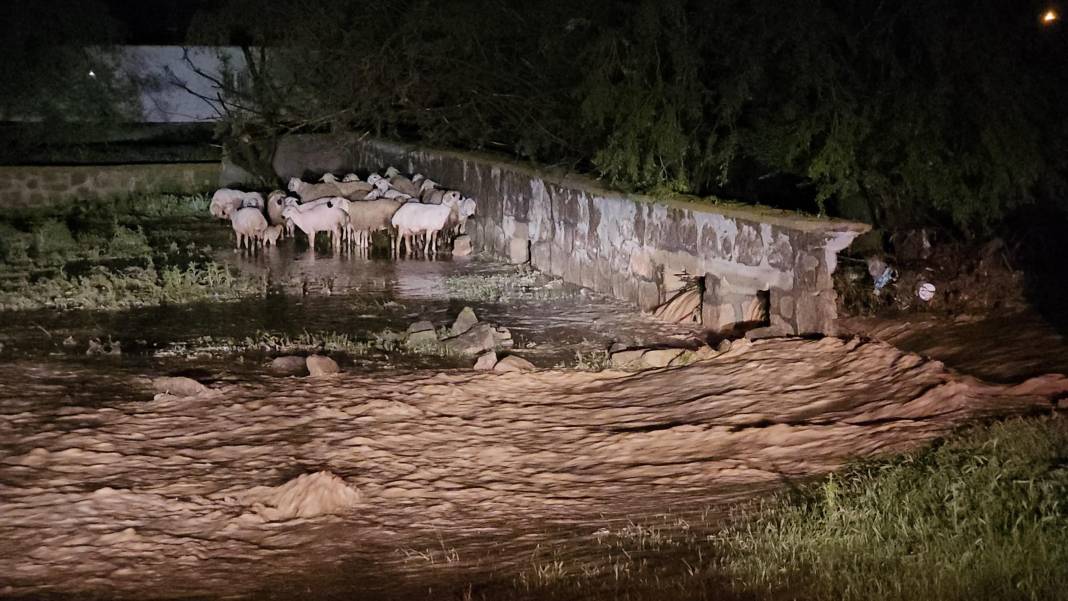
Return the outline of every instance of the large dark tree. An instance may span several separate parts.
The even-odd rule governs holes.
[[[196,42],[241,44],[251,68],[248,84],[228,90],[231,139],[255,140],[290,131],[332,129],[360,131],[457,147],[496,149],[530,159],[590,169],[622,188],[715,193],[739,189],[740,183],[772,177],[798,186],[785,194],[811,200],[813,207],[894,226],[941,221],[965,232],[982,232],[1011,209],[1040,195],[1053,199],[1065,169],[1068,114],[1067,48],[1062,27],[1041,25],[1039,6],[1007,0],[972,3],[935,0],[784,3],[771,0],[669,0],[508,2],[504,0],[460,0],[456,2],[339,0],[266,3],[232,0],[217,11],[202,14],[194,28]]]

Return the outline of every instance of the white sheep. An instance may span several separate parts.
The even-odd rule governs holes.
[[[399,174],[389,178],[388,183],[391,188],[395,191],[405,194],[410,197],[418,196],[420,192],[419,186],[410,179],[402,175]]]
[[[426,204],[444,204],[447,202],[459,202],[462,198],[460,192],[454,190],[436,189],[428,191],[421,196],[421,201]]]
[[[397,230],[397,238],[394,244],[394,252],[399,256],[401,248],[401,239],[405,238],[410,254],[413,250],[413,241],[416,236],[425,234],[424,253],[437,252],[437,233],[441,231],[446,227],[451,211],[448,206],[432,205],[426,205],[418,203],[408,203],[400,206],[391,219],[391,223]]]
[[[296,206],[287,206],[283,212],[283,217],[290,220],[308,236],[309,245],[314,253],[315,235],[323,231],[329,232],[331,236],[331,245],[336,250],[340,250],[341,238],[342,231],[348,222],[348,215],[340,209],[323,204],[305,211]]]
[[[367,177],[366,182],[374,186],[379,180],[383,179],[382,176],[377,173],[372,173]]]
[[[265,246],[277,246],[277,240],[281,237],[283,230],[283,225],[272,225],[267,227],[262,236],[262,241]]]
[[[260,210],[251,207],[235,210],[231,216],[231,224],[236,236],[236,249],[241,249],[244,245],[248,250],[253,250],[253,243],[262,240],[264,234],[268,227],[266,219]]]
[[[209,209],[211,215],[216,218],[225,219],[230,218],[231,214],[242,207],[244,200],[252,194],[258,195],[258,193],[247,193],[243,191],[227,188],[223,188],[216,190],[213,194]]]
[[[343,177],[342,182],[346,183],[355,182],[361,181],[358,175],[354,173],[348,173]]]
[[[322,175],[319,180],[322,183],[333,183],[338,182],[338,178],[332,173],[327,172]]]
[[[265,207],[264,197],[258,192],[247,192],[241,199],[241,208],[256,208],[262,211]]]
[[[390,179],[400,174],[400,171],[392,165],[386,169],[385,174],[385,179]]]
[[[286,221],[281,215],[284,208],[284,204],[286,197],[286,193],[281,190],[274,190],[268,194],[267,201],[267,211],[268,219],[271,225],[285,225]]]
[[[375,232],[384,230],[388,231],[392,230],[392,218],[401,205],[391,200],[376,200],[352,203],[349,208],[350,227],[355,234],[355,243],[361,247],[370,247],[371,237]]]
[[[302,200],[306,202],[329,196],[336,196],[340,195],[336,183],[326,183],[314,184],[302,181],[300,178],[294,177],[289,180],[288,187],[289,191],[296,193]]]
[[[342,196],[351,200],[361,200],[370,192],[375,189],[373,185],[360,181],[355,181],[351,182],[339,182],[335,184],[338,190],[338,196]]]

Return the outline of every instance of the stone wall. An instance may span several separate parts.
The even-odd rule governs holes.
[[[680,286],[679,272],[704,277],[702,320],[706,329],[718,331],[762,325],[762,335],[835,333],[836,297],[831,276],[836,267],[836,254],[869,228],[866,224],[808,217],[762,208],[711,203],[688,197],[667,200],[608,190],[589,178],[547,170],[482,154],[424,149],[384,141],[333,136],[295,136],[282,140],[275,157],[275,169],[282,178],[355,170],[364,174],[393,165],[406,172],[418,172],[478,200],[478,215],[468,226],[476,248],[517,261],[528,259],[537,269],[650,309],[671,297]]]
[[[219,163],[198,163],[55,166],[0,166],[0,207],[26,207],[70,200],[102,198],[145,193],[198,193],[212,191],[218,182],[221,167]]]

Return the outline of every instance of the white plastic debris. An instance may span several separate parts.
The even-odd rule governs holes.
[[[937,288],[932,284],[928,282],[923,282],[918,288],[917,295],[922,301],[929,302],[934,296]]]

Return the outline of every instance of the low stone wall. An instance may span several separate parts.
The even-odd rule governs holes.
[[[282,178],[353,170],[367,172],[393,165],[406,172],[421,173],[478,200],[478,215],[468,226],[476,247],[516,261],[528,259],[537,269],[650,309],[668,299],[681,285],[678,273],[704,277],[702,320],[706,329],[718,331],[741,327],[764,326],[763,334],[833,334],[836,330],[836,297],[831,276],[836,267],[836,254],[869,228],[865,224],[807,217],[769,209],[709,203],[693,197],[667,200],[608,190],[589,178],[551,171],[483,154],[423,149],[383,141],[340,136],[295,136],[283,139],[275,155],[275,169]]]
[[[214,190],[222,167],[216,162],[204,163],[134,164],[124,165],[28,166],[0,166],[0,207],[27,207],[71,200],[114,197],[145,193],[199,193]]]

